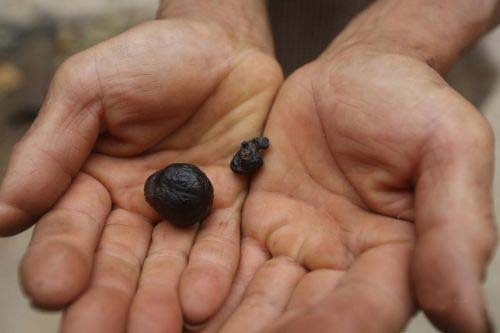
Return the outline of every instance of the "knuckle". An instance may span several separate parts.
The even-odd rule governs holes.
[[[253,290],[246,294],[245,297],[244,306],[250,309],[275,308],[280,306],[274,302],[265,291],[261,290]]]
[[[96,252],[96,256],[104,256],[108,258],[108,260],[115,262],[115,266],[119,266],[126,269],[127,273],[132,272],[135,276],[139,272],[142,266],[142,258],[137,255],[128,245],[120,241],[112,241],[104,242],[100,244]]]
[[[476,121],[470,123],[469,130],[466,134],[471,137],[472,141],[476,144],[482,147],[491,148],[494,142],[494,133],[492,128],[489,122],[481,115],[477,113]]]
[[[59,67],[56,72],[54,79],[54,81],[58,82],[61,81],[65,81],[65,82],[74,78],[75,77],[77,72],[76,69],[79,65],[79,56],[78,54],[70,57],[65,60]]]
[[[98,87],[94,58],[89,50],[84,52],[74,55],[65,60],[59,67],[55,74],[51,85],[52,91],[60,92],[63,91],[69,97],[77,101],[85,97],[89,98],[91,97],[86,95],[92,93],[94,87]]]
[[[271,259],[263,266],[263,270],[266,270],[270,272],[281,269],[293,269],[300,268],[300,266],[296,261],[295,259],[289,256],[285,255],[278,255],[276,256],[275,256]]]
[[[492,152],[494,144],[494,132],[489,122],[476,110],[475,110],[463,116],[458,119],[459,124],[452,124],[452,129],[447,133],[451,136],[449,141],[452,143],[452,147],[459,148],[475,148],[487,152]]]
[[[56,210],[51,212],[46,215],[39,221],[35,227],[40,239],[51,240],[60,238],[73,240],[77,240],[81,238],[81,231],[82,223],[74,223],[74,216],[67,211]]]

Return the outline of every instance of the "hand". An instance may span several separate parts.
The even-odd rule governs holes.
[[[478,111],[458,94],[426,63],[411,57],[375,51],[369,46],[355,45],[330,52],[292,75],[280,90],[264,132],[271,140],[271,148],[266,154],[264,167],[252,183],[243,211],[242,265],[237,283],[249,286],[245,288],[239,286],[230,298],[242,299],[223,327],[222,332],[326,332],[401,332],[414,311],[413,288],[418,303],[440,328],[456,332],[487,332],[487,320],[481,288],[481,279],[495,243],[495,233],[492,215],[491,193],[493,145],[491,129]]]
[[[242,140],[259,135],[273,99],[282,79],[281,72],[274,59],[259,47],[239,40],[216,25],[196,20],[174,19],[144,24],[72,58],[64,64],[57,74],[38,119],[14,150],[0,193],[0,231],[3,236],[22,231],[38,221],[30,244],[21,266],[22,285],[34,305],[55,310],[69,305],[62,322],[62,332],[118,332],[127,329],[132,332],[181,331],[184,316],[189,321],[203,321],[218,309],[230,287],[238,263],[240,250],[240,212],[246,193],[247,182],[230,172],[229,161]],[[199,229],[180,230],[161,220],[143,199],[143,187],[147,176],[173,162],[189,162],[200,166],[213,181],[215,192],[214,211]]]

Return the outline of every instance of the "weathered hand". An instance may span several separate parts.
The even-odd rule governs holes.
[[[424,62],[400,55],[379,53],[366,46],[355,45],[328,54],[297,72],[285,82],[273,107],[264,133],[271,139],[271,147],[265,158],[265,166],[254,180],[243,211],[242,268],[225,314],[233,313],[223,327],[222,332],[248,332],[269,331],[292,332],[400,332],[414,312],[413,287],[418,303],[437,324],[454,332],[478,332],[486,330],[487,325],[481,288],[481,279],[495,243],[495,232],[491,213],[492,143],[491,129],[481,115]]]
[[[240,212],[246,193],[247,182],[230,171],[228,163],[242,140],[259,135],[273,99],[281,83],[281,71],[273,58],[256,46],[246,45],[215,25],[193,21],[177,19],[147,23],[71,58],[57,73],[40,115],[30,130],[14,150],[0,193],[0,229],[2,236],[17,233],[37,222],[32,241],[21,265],[22,285],[34,304],[44,308],[61,308],[69,305],[62,322],[62,332],[122,332],[127,326],[131,332],[181,331],[183,316],[190,322],[203,321],[218,309],[230,288],[240,255]],[[143,199],[143,184],[149,175],[173,162],[189,162],[200,166],[212,180],[215,190],[214,210],[209,219],[198,228],[180,230],[161,220]]]

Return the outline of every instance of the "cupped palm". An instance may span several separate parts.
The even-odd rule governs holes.
[[[362,47],[355,46],[322,57],[293,74],[284,84],[278,95],[264,132],[273,145],[265,157],[265,166],[254,180],[243,210],[242,265],[238,279],[240,286],[233,291],[232,309],[226,311],[227,320],[222,331],[233,332],[281,331],[286,332],[323,332],[327,330],[343,332],[400,332],[414,312],[416,300],[430,315],[453,317],[471,332],[484,328],[480,283],[469,271],[470,266],[487,261],[494,243],[490,193],[492,149],[491,130],[476,110],[448,86],[438,74],[423,61],[397,54],[386,54]],[[418,300],[413,299],[414,287]]]
[[[0,213],[3,235],[18,232],[39,220],[21,268],[23,287],[34,303],[45,308],[68,307],[62,325],[62,331],[103,332],[123,331],[127,326],[130,331],[180,331],[184,317],[189,321],[203,321],[218,309],[230,287],[239,259],[240,213],[247,189],[247,180],[232,173],[228,165],[241,141],[259,135],[282,78],[280,69],[271,56],[256,46],[245,45],[226,34],[215,25],[183,20],[165,20],[144,24],[69,59],[57,73],[40,115],[25,137],[15,148],[0,193]],[[216,190],[212,215],[202,225],[188,229],[177,229],[161,219],[144,200],[143,185],[149,175],[173,162],[195,163],[210,177]]]

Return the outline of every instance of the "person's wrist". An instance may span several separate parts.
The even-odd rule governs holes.
[[[329,57],[344,49],[359,45],[366,49],[370,49],[376,52],[399,54],[412,57],[424,61],[442,73],[446,72],[462,53],[494,25],[495,17],[500,1],[496,0],[480,0],[472,2],[467,0],[445,0],[441,1],[425,0],[379,0],[359,16],[337,37],[324,54],[324,57]]]
[[[268,19],[266,2],[268,0],[250,0],[246,1],[234,0],[205,0],[202,2],[195,0],[162,0],[157,15],[157,19],[182,19],[204,24],[215,28],[222,32],[234,41],[238,47],[255,47],[267,53],[274,54],[274,48],[272,35]]]

